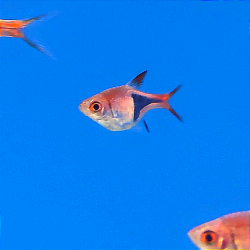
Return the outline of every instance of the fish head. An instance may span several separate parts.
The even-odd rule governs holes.
[[[134,122],[134,103],[133,99],[130,95],[130,91],[133,90],[131,87],[125,85],[117,87],[111,88],[97,94],[83,101],[79,106],[80,111],[97,123],[109,130],[114,131],[122,131],[130,128],[135,125],[139,120]]]
[[[79,110],[88,117],[92,119],[94,121],[105,127],[107,127],[109,123],[110,117],[112,116],[112,112],[108,101],[101,93],[96,95],[95,95],[81,102],[79,106]]]
[[[231,235],[229,229],[223,225],[221,219],[217,219],[203,224],[194,228],[188,232],[188,235],[192,241],[198,248],[203,249],[234,249],[231,247]]]

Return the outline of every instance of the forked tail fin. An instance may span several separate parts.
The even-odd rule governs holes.
[[[50,52],[46,49],[45,50],[45,46],[44,46],[38,42],[33,41],[28,38],[23,34],[22,40],[26,42],[29,45],[39,51],[49,56],[50,57],[54,58]],[[34,21],[46,19],[52,16],[53,16],[59,12],[54,12],[52,13],[40,15],[29,19],[24,20],[22,28],[24,28],[31,23],[35,22]],[[20,31],[21,32],[23,33],[24,32]]]
[[[178,85],[176,88],[169,93],[163,95],[162,99],[163,99],[164,102],[165,100],[164,108],[168,109],[175,117],[181,121],[182,121],[182,119],[180,115],[168,104],[168,101],[172,95],[173,95],[180,89],[182,85]]]

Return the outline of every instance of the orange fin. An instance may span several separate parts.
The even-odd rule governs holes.
[[[44,48],[46,47],[42,45],[37,42],[35,42],[29,39],[24,35],[23,34],[22,40],[24,41],[29,45],[39,51],[54,59],[55,59],[50,52],[46,49]],[[57,11],[55,12],[54,12],[47,14],[40,15],[29,19],[24,20],[24,25],[21,27],[24,28],[31,23],[38,20],[43,20],[51,17],[57,14],[59,12]]]
[[[175,89],[170,92],[171,93],[164,94],[162,98],[165,103],[164,103],[163,107],[169,110],[178,120],[183,121],[181,117],[168,103],[169,98],[173,95],[180,89],[182,85],[178,85]]]

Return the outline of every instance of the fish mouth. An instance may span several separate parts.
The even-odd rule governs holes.
[[[81,112],[85,114],[85,107],[82,103],[80,104],[79,104],[78,108]]]
[[[187,234],[190,239],[192,239],[192,232],[191,231],[193,230],[190,230]]]
[[[82,106],[83,107],[87,104],[85,102],[81,102],[78,106],[79,110]]]
[[[188,236],[191,237],[192,231],[194,230],[190,230],[189,232],[188,230]]]
[[[193,243],[195,242],[195,237],[194,232],[195,231],[191,230],[188,232],[188,236]]]

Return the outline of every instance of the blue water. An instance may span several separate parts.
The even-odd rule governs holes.
[[[250,72],[249,19],[250,2],[218,2],[114,1],[17,1],[1,0],[0,5],[0,19],[23,19],[46,13],[60,12],[55,16],[31,26],[25,30],[28,37],[43,44],[54,54],[55,60],[32,48],[18,38],[0,38],[0,57],[1,177],[1,187],[2,249],[196,249],[187,236],[187,232],[193,227],[228,213],[249,209],[250,179],[249,168],[250,164],[249,143]],[[142,123],[132,130],[117,132],[108,131],[81,113],[77,108],[81,101],[105,89],[124,84],[144,70],[148,70],[141,90],[152,93],[167,93],[181,83],[184,87],[171,99],[170,104],[183,118],[184,122],[179,122],[170,112],[160,109],[150,111],[144,116],[151,133],[147,133]]]

